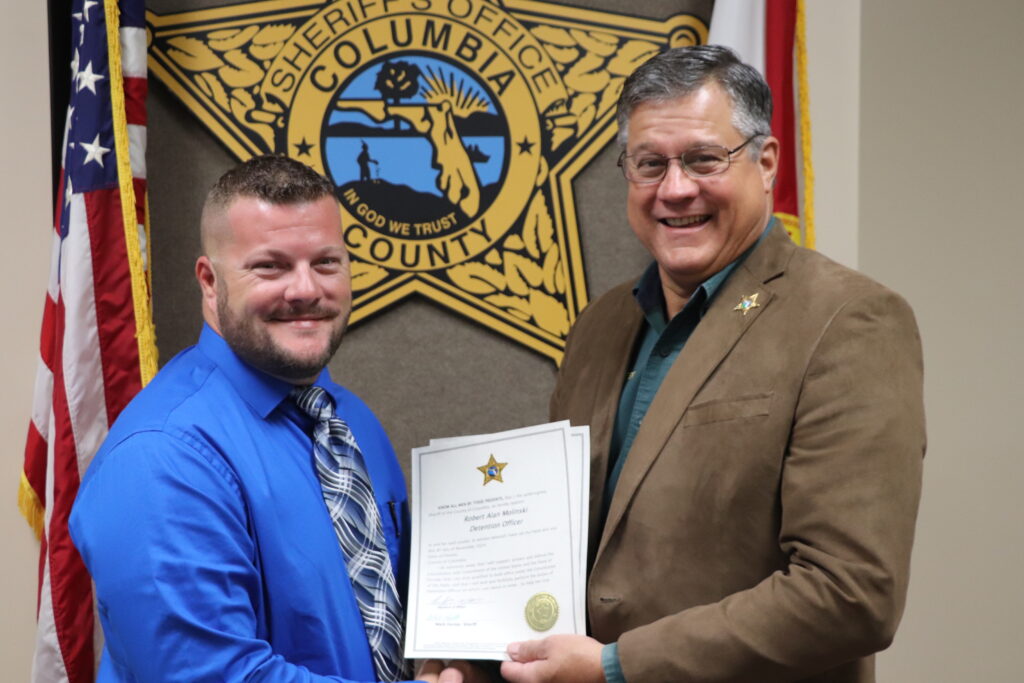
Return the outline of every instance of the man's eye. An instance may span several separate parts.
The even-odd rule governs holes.
[[[703,151],[687,155],[687,162],[692,165],[695,164],[717,164],[723,162],[725,159],[724,155],[712,152]]]
[[[281,269],[281,264],[274,262],[260,262],[253,265],[253,270],[262,273],[268,273],[275,272]]]
[[[664,157],[656,156],[652,156],[648,157],[640,157],[635,160],[636,167],[639,169],[659,169],[664,167],[667,161]]]

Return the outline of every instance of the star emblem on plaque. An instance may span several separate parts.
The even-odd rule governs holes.
[[[679,14],[662,21],[529,0],[402,0],[356,3],[348,1],[268,0],[164,15],[147,12],[150,69],[240,161],[264,153],[287,154],[333,179],[340,204],[346,243],[352,256],[353,325],[416,293],[557,361],[561,358],[568,329],[588,301],[572,181],[615,135],[614,108],[624,79],[636,66],[666,47],[704,43],[707,24],[692,14]]]
[[[485,486],[493,480],[503,484],[502,471],[508,464],[504,462],[497,462],[494,456],[490,455],[489,460],[486,464],[476,468],[484,475],[483,485]]]

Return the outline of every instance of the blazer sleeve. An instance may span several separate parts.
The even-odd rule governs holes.
[[[716,603],[690,608],[623,633],[618,641],[619,658],[627,681],[792,681],[884,649],[891,642],[905,603],[912,541],[920,493],[925,440],[920,339],[910,307],[896,294],[876,288],[839,306],[813,345],[800,386],[779,483],[780,527],[778,542],[789,563],[751,588],[727,596]]]

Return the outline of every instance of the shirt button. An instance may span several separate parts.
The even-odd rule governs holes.
[[[666,349],[662,349],[657,352],[657,353],[661,358],[665,358],[670,354],[670,350]]]

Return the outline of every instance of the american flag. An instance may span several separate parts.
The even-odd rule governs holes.
[[[95,624],[91,581],[68,535],[67,520],[82,474],[107,433],[109,424],[156,370],[156,350],[150,310],[147,246],[145,147],[146,135],[146,42],[143,0],[73,0],[70,98],[64,134],[62,171],[55,216],[55,229],[41,335],[39,363],[18,506],[40,536],[38,623],[33,669],[34,682],[93,682],[103,637]]]
[[[774,109],[771,125],[773,134],[780,142],[780,161],[773,194],[775,215],[783,224],[796,243],[814,248],[813,195],[813,178],[806,64],[806,45],[804,37],[804,0],[715,0],[708,42],[726,45],[734,49],[744,61],[759,69],[772,90]]]

